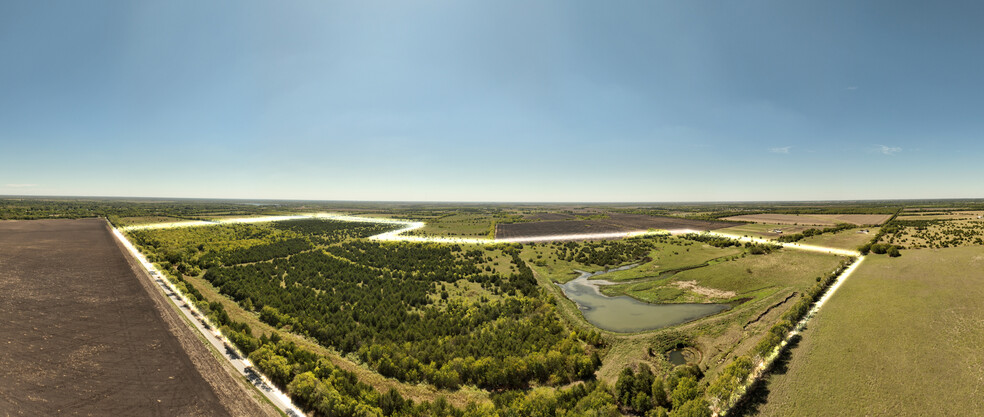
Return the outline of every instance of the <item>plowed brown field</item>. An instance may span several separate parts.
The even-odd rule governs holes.
[[[76,220],[0,221],[0,415],[124,415],[128,416],[277,415],[271,406],[261,403],[217,361],[158,292],[144,279],[138,279],[135,269],[119,247],[103,219]]]

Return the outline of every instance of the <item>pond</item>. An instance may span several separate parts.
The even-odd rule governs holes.
[[[667,357],[668,355],[668,360],[671,364],[676,365],[686,365],[688,362],[688,360],[684,354],[684,349],[675,349],[668,352]]]
[[[601,293],[598,286],[612,283],[606,281],[596,280],[589,281],[590,277],[613,271],[611,270],[592,273],[580,271],[579,277],[560,286],[567,297],[576,303],[586,320],[599,328],[615,332],[628,333],[658,329],[694,320],[720,312],[729,308],[728,304],[651,304],[626,296],[611,297]],[[635,266],[631,265],[616,270],[624,270]]]

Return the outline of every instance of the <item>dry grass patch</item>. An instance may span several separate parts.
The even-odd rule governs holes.
[[[880,416],[920,415],[979,415],[982,408],[984,361],[984,326],[984,257],[980,248],[964,247],[935,250],[929,249],[905,251],[902,257],[869,256],[824,308],[805,332],[800,346],[794,349],[788,362],[781,365],[783,371],[770,377],[764,399],[760,396],[748,413],[769,416],[808,415],[857,415]]]

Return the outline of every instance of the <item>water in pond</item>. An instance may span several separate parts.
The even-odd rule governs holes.
[[[684,354],[682,349],[675,349],[668,352],[668,360],[671,364],[676,365],[684,365],[688,363],[688,361]]]
[[[587,321],[600,328],[610,331],[628,333],[657,329],[690,321],[729,309],[728,305],[722,304],[653,304],[642,302],[628,296],[609,297],[600,292],[597,285],[612,284],[604,281],[588,280],[590,277],[611,271],[604,271],[595,273],[582,272],[579,277],[560,286],[567,297],[576,303]],[[635,266],[632,265],[618,269],[625,269]]]

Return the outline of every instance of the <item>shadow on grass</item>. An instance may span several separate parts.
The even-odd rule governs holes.
[[[792,356],[792,350],[798,346],[802,336],[796,334],[789,342],[774,362],[764,377],[760,379],[750,387],[743,399],[728,413],[728,416],[743,417],[757,415],[761,406],[767,403],[770,392],[769,386],[772,375],[783,375],[787,373]]]

